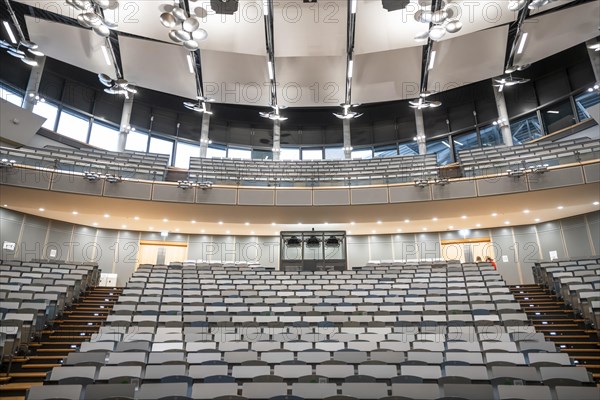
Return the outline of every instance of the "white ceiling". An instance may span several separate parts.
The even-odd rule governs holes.
[[[290,106],[335,106],[343,101],[346,75],[345,61],[348,0],[329,0],[307,5],[301,0],[275,0],[273,9],[278,102]],[[211,10],[209,0],[189,0],[190,9],[198,15],[202,26],[209,33],[208,39],[200,42],[204,91],[221,103],[264,106],[270,103],[262,0],[239,0],[239,11],[233,15],[217,15]],[[412,38],[428,26],[414,20],[417,0],[413,0],[404,10],[389,12],[384,9],[380,0],[358,0],[356,19],[356,38],[352,101],[364,103],[414,98],[421,79],[422,44]],[[491,0],[447,0],[463,24],[463,29],[455,34],[448,34],[433,47],[437,52],[436,64],[429,75],[429,88],[450,88],[499,75],[502,71],[506,52],[508,24],[516,19],[516,13],[507,10],[508,2]],[[195,97],[194,77],[189,73],[183,47],[168,40],[168,30],[158,20],[168,0],[119,1],[119,9],[107,13],[107,19],[118,21],[118,30],[141,38],[119,37],[125,78],[140,86],[186,97]],[[523,26],[529,37],[524,54],[516,56],[515,64],[522,64],[534,62],[598,35],[599,1],[558,12],[532,18]],[[96,73],[103,72],[113,76],[115,70],[107,66],[100,48],[103,40],[89,30],[27,17],[26,21],[31,37],[49,56]],[[73,18],[78,13],[65,3],[43,2],[36,0],[18,0],[24,3]],[[573,1],[562,0],[542,8],[546,11]]]
[[[26,22],[31,40],[38,44],[45,54],[51,57],[69,64],[73,64],[87,70],[93,71],[97,73],[105,73],[114,77],[114,67],[107,64],[102,51],[101,46],[105,43],[104,39],[100,37],[90,30],[34,18],[30,17],[26,17]]]
[[[520,65],[533,63],[551,55],[598,36],[600,16],[600,1],[595,1],[571,8],[558,13],[554,13],[527,20],[523,26],[523,31],[528,33],[527,39],[523,53],[515,56],[515,64]]]
[[[189,53],[182,46],[147,40],[120,36],[119,41],[124,76],[134,85],[193,99],[197,95],[195,79],[195,75],[190,72],[187,59]],[[161,55],[159,63],[156,58],[157,53]]]

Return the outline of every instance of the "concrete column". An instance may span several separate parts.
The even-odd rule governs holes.
[[[588,46],[588,52],[594,73],[595,79],[596,82],[600,82],[600,52],[598,52],[594,50],[589,48],[589,46],[594,45],[598,43],[596,40],[591,40],[586,42],[586,46]]]
[[[118,146],[118,151],[121,152],[125,151],[125,149],[127,138],[130,128],[130,122],[134,95],[130,94],[124,101],[120,126],[120,130]]]
[[[493,87],[493,90],[499,118],[500,123],[499,124],[501,132],[503,139],[504,145],[509,146],[513,146],[513,141],[511,129],[509,123],[508,113],[507,111],[505,99],[503,91],[499,91],[497,87]],[[496,83],[492,78],[492,86]]]
[[[343,121],[342,119],[343,125],[343,134],[344,158],[347,159],[351,159],[352,147],[351,141],[351,137],[350,120],[348,119],[344,119]]]
[[[424,122],[423,113],[422,109],[415,109],[415,113],[416,129],[417,135],[416,135],[419,152],[420,155],[424,155],[427,153],[426,146],[426,142]]]
[[[36,61],[38,62],[38,66],[32,67],[25,95],[22,103],[22,107],[27,110],[32,111],[35,104],[36,103],[35,98],[38,94],[39,88],[41,81],[46,59],[45,55],[42,57],[36,57]]]
[[[206,113],[203,113],[202,120],[201,134],[200,141],[200,158],[206,158],[209,141],[210,114]],[[210,105],[208,103],[205,107],[209,110]]]
[[[273,130],[273,160],[278,161],[280,160],[281,150],[281,141],[280,143],[281,134],[280,130],[281,126],[280,125],[280,121],[274,121]]]

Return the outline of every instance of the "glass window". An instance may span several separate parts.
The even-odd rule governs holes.
[[[591,115],[588,111],[589,108],[599,103],[600,103],[600,93],[597,91],[592,89],[592,91],[587,91],[582,93],[575,97],[575,102],[578,115],[580,122],[591,117]]]
[[[553,105],[542,110],[541,113],[546,127],[547,133],[552,133],[573,125],[575,121],[571,105],[570,100],[566,100],[566,101]]]
[[[413,140],[413,141],[405,143],[399,145],[399,155],[403,156],[410,155],[418,155],[419,153],[418,145],[417,141]]]
[[[322,160],[323,158],[323,150],[321,149],[303,149],[302,152],[302,160]]]
[[[480,129],[480,135],[481,143],[482,147],[491,147],[503,144],[503,139],[501,134],[500,127],[496,125],[490,125]]]
[[[156,137],[150,137],[149,149],[149,153],[162,154],[169,155],[169,165],[171,162],[173,151],[174,142],[169,140],[160,139]]]
[[[371,149],[359,149],[357,150],[353,150],[351,154],[351,158],[354,159],[372,159],[373,157],[373,153]]]
[[[59,123],[58,124],[57,133],[65,136],[85,143],[87,140],[89,125],[89,120],[85,119],[63,110],[60,115]]]
[[[280,160],[284,161],[289,160],[300,160],[300,149],[298,148],[281,148],[280,151]]]
[[[427,141],[426,146],[427,150],[427,154],[436,154],[437,158],[438,165],[446,165],[452,162],[452,158],[450,150],[450,146],[447,137],[443,139]]]
[[[227,155],[228,158],[243,159],[251,159],[251,150],[236,148],[229,147]]]
[[[13,91],[3,87],[0,87],[0,97],[5,100],[21,108],[23,100],[23,97],[17,93]]]
[[[148,139],[148,135],[143,133],[137,132],[133,130],[128,133],[127,137],[126,146],[126,150],[133,151],[146,152],[147,150]]]
[[[200,155],[200,146],[179,142],[177,144],[176,150],[175,167],[179,168],[188,169],[189,167],[189,162],[191,157],[198,158]]]
[[[522,144],[540,137],[543,136],[542,128],[536,114],[531,115],[510,123],[510,126],[513,138],[513,145]]]
[[[345,159],[345,156],[344,152],[343,147],[334,147],[332,148],[325,148],[325,159],[330,160],[341,160]]]
[[[387,157],[394,156],[398,155],[398,151],[396,147],[397,146],[381,146],[379,147],[375,147],[374,152],[374,157],[377,158]]]
[[[92,122],[92,126],[89,140],[89,144],[96,147],[111,151],[118,151],[119,134],[120,134],[119,130],[96,122]]]
[[[252,159],[257,160],[272,160],[273,158],[273,153],[271,150],[267,150],[253,149],[252,152]]]
[[[458,155],[460,150],[466,150],[479,147],[479,143],[477,135],[477,132],[470,132],[465,134],[455,135],[452,136],[454,146],[455,156],[455,160],[458,160]]]
[[[33,112],[38,115],[47,119],[42,126],[43,127],[50,130],[55,130],[56,121],[58,113],[58,108],[54,105],[50,103],[40,101],[34,105]]]
[[[212,146],[208,146],[207,151],[206,157],[209,158],[226,158],[227,151],[225,147]]]

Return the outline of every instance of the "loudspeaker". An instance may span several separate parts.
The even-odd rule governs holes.
[[[388,12],[392,11],[401,10],[405,8],[410,2],[410,0],[382,0],[383,8],[387,10]]]
[[[238,0],[211,0],[210,4],[212,9],[218,14],[227,14],[231,15],[238,11]]]

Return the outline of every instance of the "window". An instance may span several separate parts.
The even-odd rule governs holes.
[[[380,147],[375,147],[374,152],[374,157],[377,158],[387,157],[394,156],[398,155],[398,151],[396,147],[397,146],[382,146]]]
[[[371,149],[360,149],[358,150],[353,150],[351,154],[351,158],[354,159],[372,159],[373,157],[373,153]]]
[[[60,113],[60,117],[58,125],[57,132],[58,133],[65,136],[85,143],[87,139],[89,127],[89,120],[77,116],[64,110]]]
[[[302,152],[302,160],[322,160],[323,158],[323,150],[321,149],[303,149]]]
[[[257,160],[272,160],[273,158],[273,153],[271,150],[267,150],[253,149],[252,152],[252,159]]]
[[[334,147],[332,148],[325,148],[325,159],[330,160],[341,160],[345,159],[345,156],[344,151],[342,147]]]
[[[176,150],[175,167],[179,168],[188,169],[189,167],[189,162],[191,157],[198,158],[200,155],[200,146],[179,142],[177,144]]]
[[[89,144],[93,146],[111,151],[118,151],[118,145],[120,132],[116,129],[93,121],[90,135]]]
[[[427,154],[436,154],[438,163],[440,165],[446,165],[452,162],[452,159],[450,150],[450,146],[447,138],[437,140],[427,141],[426,146],[427,150]]]
[[[236,148],[229,147],[227,155],[228,158],[245,159],[251,159],[251,150]]]
[[[501,132],[499,126],[495,125],[490,125],[480,129],[480,135],[481,143],[482,147],[491,147],[503,144],[503,140]]]
[[[466,150],[479,147],[479,143],[477,135],[477,132],[470,132],[465,134],[455,135],[452,136],[454,147],[455,160],[459,159],[458,155],[460,150]]]
[[[582,121],[586,119],[591,118],[591,114],[586,110],[589,108],[599,103],[600,103],[600,95],[597,91],[593,90],[592,92],[588,91],[582,93],[575,97],[575,102],[579,121]]]
[[[23,97],[17,93],[13,91],[3,87],[0,87],[0,97],[5,100],[21,108],[23,100]]]
[[[132,130],[128,133],[127,138],[125,149],[131,151],[147,152],[148,135],[143,133],[137,132]]]
[[[417,155],[419,154],[419,150],[417,141],[413,140],[413,141],[405,143],[399,145],[399,155],[403,156],[410,155]]]
[[[540,137],[543,136],[542,128],[536,114],[531,115],[523,118],[513,122],[510,125],[511,130],[513,138],[513,145],[522,144]]]
[[[207,151],[206,157],[209,158],[226,158],[227,151],[226,148],[227,147],[208,146]]]
[[[164,154],[170,156],[169,161],[169,165],[171,162],[173,151],[174,142],[169,140],[160,139],[156,137],[150,137],[150,141],[148,153]]]
[[[546,127],[547,133],[552,133],[573,125],[575,121],[570,101],[567,99],[566,101],[550,106],[542,110],[541,113],[543,119]]]
[[[300,160],[300,149],[298,148],[281,148],[280,151],[280,160],[284,161],[287,160]]]
[[[42,126],[43,127],[50,130],[55,130],[56,121],[58,113],[58,108],[54,105],[50,103],[40,101],[34,105],[33,112],[38,115],[42,117],[46,118],[46,120]]]

